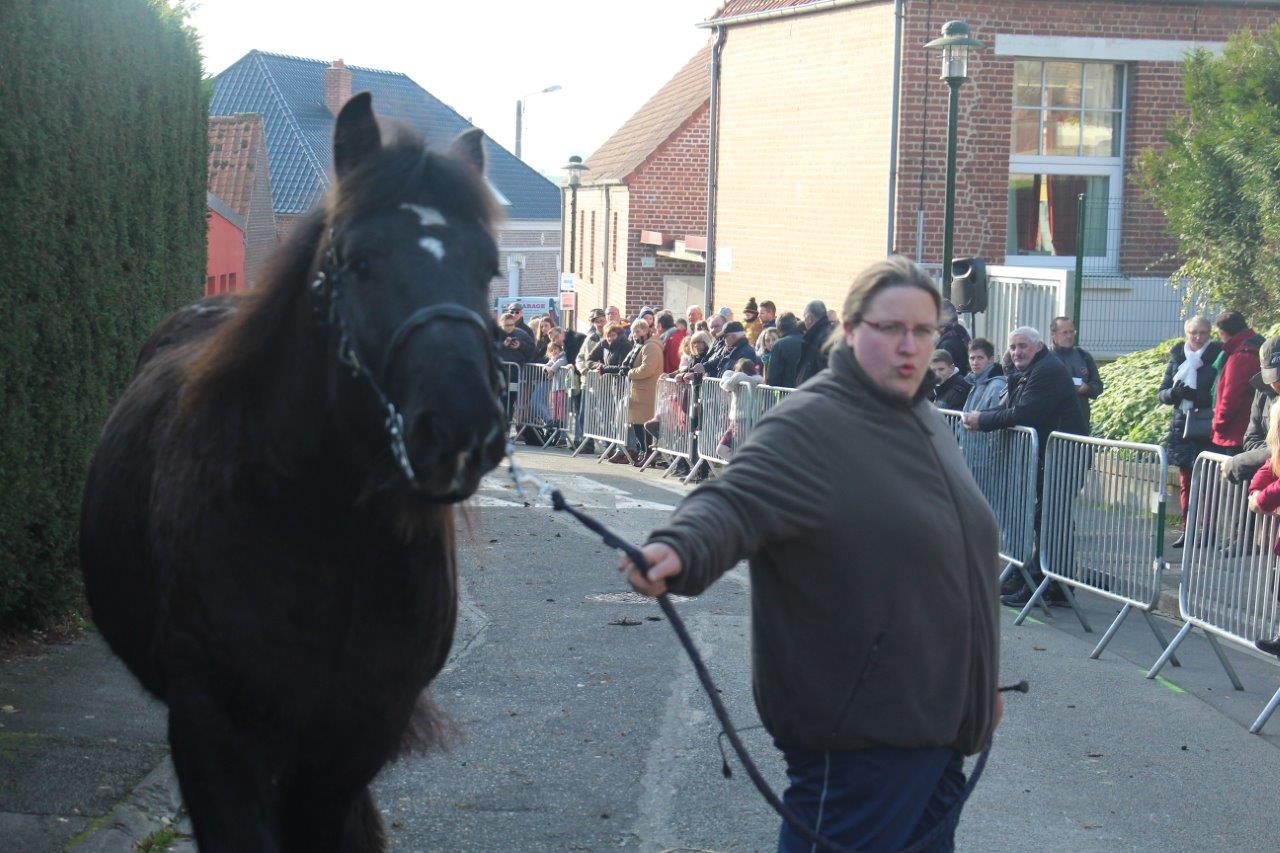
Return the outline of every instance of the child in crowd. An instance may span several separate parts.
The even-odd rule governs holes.
[[[728,461],[736,448],[738,435],[744,431],[742,421],[750,415],[752,392],[755,386],[761,383],[762,377],[756,373],[755,363],[747,358],[741,358],[734,365],[734,372],[727,374],[719,380],[722,388],[730,395],[727,429],[719,439],[715,453],[718,458]]]
[[[1272,404],[1269,413],[1269,427],[1266,439],[1270,454],[1268,461],[1263,464],[1254,475],[1249,487],[1248,505],[1250,510],[1258,513],[1275,514],[1280,508],[1280,399]],[[1262,651],[1280,656],[1280,636],[1273,638],[1263,638],[1255,642],[1256,647]],[[1280,557],[1280,538],[1272,544],[1272,553]]]

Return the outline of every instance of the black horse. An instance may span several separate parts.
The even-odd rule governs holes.
[[[138,372],[111,415],[89,472],[82,514],[81,555],[87,593],[100,632],[146,688],[168,704],[171,751],[200,846],[207,851],[381,850],[386,842],[368,784],[400,749],[437,740],[444,724],[423,690],[444,664],[455,627],[456,603],[452,502],[469,497],[505,447],[490,320],[484,319],[488,286],[497,268],[493,201],[483,178],[482,134],[468,130],[444,152],[427,151],[416,137],[384,143],[366,93],[344,106],[334,132],[335,185],[323,204],[299,225],[262,285],[243,298],[206,300],[167,319],[143,349]]]

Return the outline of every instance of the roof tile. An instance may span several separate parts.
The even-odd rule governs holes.
[[[242,217],[248,216],[249,203],[257,176],[254,172],[254,161],[260,146],[264,144],[265,130],[262,115],[241,114],[233,116],[210,116],[208,127],[208,190],[227,203]]]

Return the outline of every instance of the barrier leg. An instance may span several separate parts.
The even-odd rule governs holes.
[[[1235,690],[1239,691],[1243,691],[1244,687],[1236,672],[1216,638],[1211,634],[1206,633],[1206,636],[1209,641],[1211,646],[1232,683]]]
[[[1031,611],[1040,600],[1046,590],[1051,582],[1051,578],[1045,577],[1038,587],[1036,587],[1031,597],[1015,619],[1014,625],[1021,626]]]
[[[702,467],[706,464],[705,459],[700,457],[697,463],[694,464],[682,482],[686,485],[692,481]]]
[[[1167,662],[1173,657],[1176,649],[1191,631],[1193,627],[1191,623],[1185,623],[1172,640],[1165,648],[1160,656],[1146,675],[1146,679],[1154,679]]]
[[[1098,659],[1122,623],[1127,617],[1132,609],[1132,604],[1126,603],[1122,608],[1117,617],[1111,624],[1099,642],[1090,655],[1090,659]]]
[[[1280,690],[1277,690],[1261,714],[1250,728],[1250,733],[1259,734],[1271,716],[1280,705]]]
[[[1086,633],[1092,633],[1092,628],[1079,607],[1074,594],[1070,586],[1064,583],[1059,583],[1059,587],[1071,608],[1077,617]]]
[[[576,458],[582,451],[591,440],[590,438],[584,438],[582,442],[574,449],[571,455],[571,458]]]
[[[601,463],[613,453],[616,446],[614,443],[610,442],[606,444],[604,451],[597,457],[597,464]]]
[[[1155,636],[1159,644],[1162,649],[1167,648],[1168,643],[1165,639],[1163,632],[1155,618],[1147,611],[1143,610],[1142,613],[1148,625]],[[1180,662],[1175,655],[1171,655],[1169,662],[1176,667],[1181,667]]]
[[[653,449],[640,466],[640,471],[646,470],[657,458],[659,454],[659,451]]]
[[[1025,565],[1011,564],[1016,567],[1017,571],[1021,574],[1024,584],[1030,589],[1036,588],[1036,584],[1030,571]],[[1051,618],[1051,614],[1047,603],[1040,599],[1039,606],[1045,616]]]

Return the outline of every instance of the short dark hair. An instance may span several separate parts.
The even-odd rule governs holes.
[[[776,322],[776,326],[781,336],[789,334],[799,326],[799,321],[793,312],[787,312],[778,317]]]
[[[1219,315],[1215,321],[1217,328],[1227,335],[1232,336],[1244,331],[1249,327],[1241,312],[1230,310]]]
[[[975,338],[968,345],[967,351],[970,352],[977,350],[983,351],[988,358],[994,358],[995,352],[995,348],[993,343],[987,339],[983,338]]]
[[[1065,321],[1071,322],[1073,318],[1063,315],[1065,316],[1057,316],[1052,319],[1049,328],[1050,333],[1056,332],[1062,320]]]
[[[944,349],[936,349],[933,353],[930,359],[930,363],[941,363],[950,366],[955,366],[954,359],[950,352]]]
[[[766,300],[759,303],[759,308],[762,310],[767,309],[776,314],[776,306],[774,302],[770,300]]]
[[[664,310],[655,316],[658,325],[665,330],[673,328],[675,324],[675,320],[671,312],[666,310]]]

